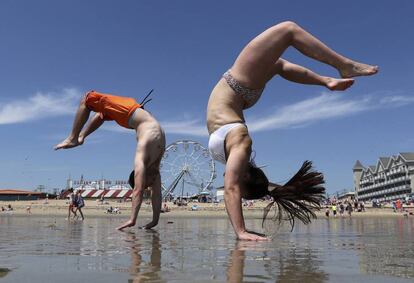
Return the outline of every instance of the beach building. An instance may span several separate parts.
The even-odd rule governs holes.
[[[36,200],[40,198],[45,198],[45,194],[40,192],[35,192],[26,190],[14,189],[0,189],[0,201],[7,201],[28,200]]]
[[[345,191],[343,192],[338,194],[337,199],[338,201],[353,200],[355,196],[355,192],[353,191]]]
[[[220,202],[223,201],[224,201],[224,186],[221,187],[217,188],[216,189],[216,200]]]
[[[355,196],[359,201],[370,201],[374,200],[383,201],[389,201],[408,198],[414,191],[414,152],[407,152],[389,157],[380,157],[376,164],[364,167],[358,159],[353,168]]]

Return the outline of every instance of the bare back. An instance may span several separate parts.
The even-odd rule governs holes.
[[[134,114],[132,126],[136,129],[136,133],[138,142],[137,149],[137,158],[143,158],[145,163],[151,166],[158,166],[161,159],[163,155],[165,148],[165,135],[163,130],[157,120],[148,112],[140,108],[137,108]]]

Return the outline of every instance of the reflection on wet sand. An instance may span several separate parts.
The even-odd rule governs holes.
[[[127,233],[127,240],[129,246],[130,244],[132,262],[131,260],[130,274],[133,278],[128,280],[128,282],[138,283],[143,282],[166,282],[161,279],[161,247],[159,233],[156,231],[151,230],[147,230],[146,237],[151,237],[150,246],[150,255],[148,261],[143,257],[142,253],[145,248],[139,240],[134,232]]]
[[[298,254],[296,250],[290,251],[286,257],[281,257],[279,260],[279,275],[276,282],[291,282],[293,279],[295,282],[318,283],[326,282],[329,278],[328,274],[319,269],[323,266],[323,262],[314,255],[311,249],[304,249]]]
[[[0,266],[0,278],[4,277],[12,270],[5,268],[1,268]]]
[[[86,277],[89,282],[227,282],[308,282],[312,283],[333,282],[348,282],[339,280],[351,278],[353,282],[411,282],[414,277],[412,262],[414,255],[414,218],[367,218],[318,220],[308,226],[298,225],[293,232],[280,230],[270,242],[241,242],[232,237],[232,227],[227,219],[184,218],[174,220],[172,225],[167,224],[168,219],[153,231],[133,229],[128,232],[121,233],[113,229],[114,224],[104,218],[88,218],[86,222],[68,222],[62,219],[27,217],[0,218],[0,266],[11,269],[0,269],[0,281],[8,283],[23,282],[21,278],[30,277],[32,283],[46,282],[49,278],[49,271],[60,277],[59,282],[74,282],[74,276],[82,282]],[[247,224],[251,227],[262,225],[260,220],[253,219]],[[44,272],[46,265],[48,272]]]
[[[364,224],[364,219],[358,219],[358,228],[360,232],[364,232],[368,235],[373,235],[377,231],[382,231],[378,236],[366,238],[364,237],[360,239],[362,243],[363,248],[360,255],[360,266],[362,271],[369,274],[381,274],[406,278],[414,278],[414,270],[413,266],[414,252],[412,244],[414,239],[414,218],[406,219],[402,218],[390,221],[376,221],[371,227]],[[397,240],[398,245],[390,245],[389,242]]]
[[[328,274],[321,270],[322,262],[308,249],[296,254],[296,250],[288,251],[286,255],[283,251],[279,251],[271,257],[267,254],[269,253],[261,247],[259,243],[251,242],[244,242],[238,241],[235,248],[231,253],[227,273],[227,282],[247,282],[251,280],[256,281],[265,281],[275,277],[277,282],[288,282],[294,280],[297,282],[322,283],[328,280]],[[258,250],[262,250],[259,254],[263,255],[262,266],[265,272],[260,274],[250,274],[245,272],[246,259],[248,260],[247,265],[252,265],[251,258],[245,253],[257,253]],[[257,255],[253,260],[257,261]],[[277,259],[276,262],[272,260]]]

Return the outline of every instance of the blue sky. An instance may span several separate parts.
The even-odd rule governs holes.
[[[134,131],[122,131],[112,121],[97,131],[79,148],[56,152],[51,149],[69,133],[77,103],[86,91],[92,89],[108,93],[141,98],[154,87],[153,101],[146,107],[158,118],[166,130],[168,143],[181,139],[194,139],[206,145],[205,110],[209,94],[222,73],[227,70],[247,42],[268,27],[285,20],[293,20],[338,52],[353,59],[381,66],[378,76],[358,78],[349,92],[333,93],[321,87],[298,85],[276,78],[269,83],[259,103],[245,113],[257,153],[256,163],[267,165],[266,172],[272,181],[285,182],[305,159],[313,160],[316,168],[325,173],[328,192],[352,188],[352,168],[357,158],[365,165],[375,164],[379,156],[387,156],[413,150],[414,144],[412,109],[414,103],[413,88],[413,47],[414,4],[410,1],[362,1],[347,3],[340,1],[263,1],[29,1],[4,0],[0,2],[0,157],[0,188],[34,189],[38,185],[63,188],[69,174],[76,178],[83,174],[89,179],[105,178],[114,180],[125,179],[132,167],[135,147]],[[305,57],[294,49],[289,49],[282,57],[328,76],[337,76],[336,70]],[[218,166],[219,177],[224,167]],[[218,178],[216,185],[221,185],[222,179]]]

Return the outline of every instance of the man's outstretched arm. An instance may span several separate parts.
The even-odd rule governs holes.
[[[145,153],[145,149],[142,150],[141,151],[137,145],[137,154],[135,160],[135,164],[134,168],[135,176],[134,175],[135,183],[135,187],[133,188],[132,199],[132,210],[130,219],[127,222],[116,228],[121,231],[125,228],[135,226],[138,215],[143,199],[144,188],[146,187],[146,168],[144,163]]]
[[[152,192],[152,202],[153,216],[153,220],[149,223],[144,226],[145,229],[150,229],[158,224],[161,211],[162,201],[161,182],[161,178],[159,172],[155,178],[153,185],[151,186]]]

